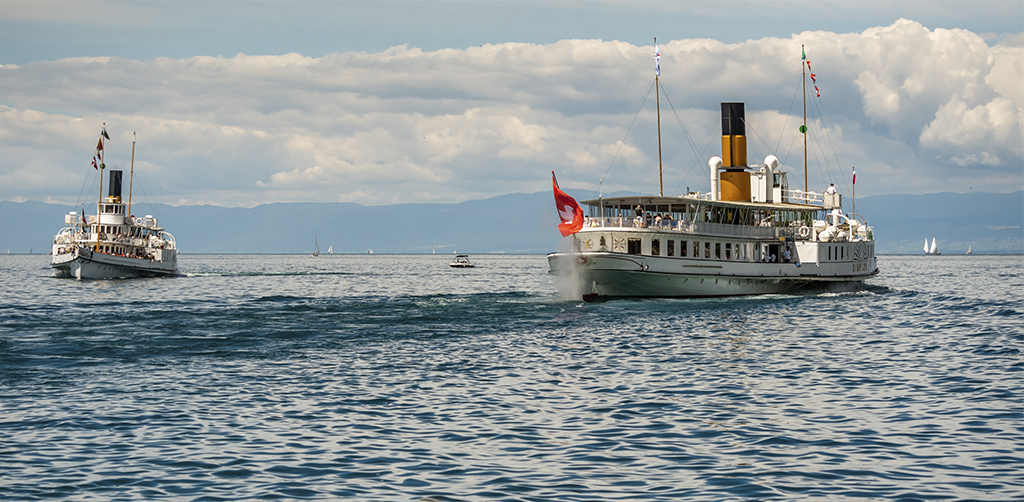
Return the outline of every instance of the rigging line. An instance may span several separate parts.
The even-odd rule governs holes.
[[[838,157],[838,152],[833,143],[827,128],[822,127],[826,138],[828,141],[833,153],[839,173],[838,178],[842,186],[844,191],[848,190],[850,187],[845,184],[845,176],[843,173],[843,166]],[[822,119],[822,124],[825,124],[824,115],[824,111],[823,104],[820,99],[818,105],[820,108],[820,115]]]
[[[714,139],[714,135],[712,138],[702,151],[698,152],[696,144],[682,122],[677,111],[666,92],[666,99],[669,104],[676,119],[690,147],[695,159],[688,172],[683,177],[675,189],[670,193],[678,193],[678,189],[691,173],[695,167],[699,164],[705,153],[710,146]],[[710,174],[707,178],[710,184]]]
[[[632,121],[623,139],[620,141],[619,146],[605,173],[599,180],[599,184],[603,183],[622,148],[630,132],[643,108],[644,105],[649,97],[651,90],[655,87],[653,82]]]
[[[80,192],[77,200],[75,204],[76,207],[83,203],[84,203],[82,198],[83,196],[85,187],[92,173],[87,173],[85,178],[83,181],[82,187],[80,188]]]
[[[701,153],[701,157],[696,159],[690,169],[677,186],[672,193],[678,193],[678,189],[687,178],[695,167],[700,164],[699,163],[707,149],[711,147],[712,143],[714,143],[716,135],[712,135],[708,143],[702,151]],[[710,186],[710,174],[707,172],[705,172],[706,176]],[[721,127],[715,132],[721,132]]]
[[[795,101],[799,93],[801,86],[797,85],[794,90],[794,94],[791,103],[791,105],[787,113],[779,138],[779,143],[777,146],[775,151],[779,151],[781,147],[781,143],[788,127],[788,122],[791,116],[792,116],[792,112],[795,106]]]
[[[823,124],[825,123],[822,111],[820,97],[816,102],[812,100],[812,115],[817,110],[818,123],[822,124],[821,130],[826,140],[827,139],[835,157],[839,174],[837,180],[826,153],[825,145],[820,136],[816,136],[817,145],[820,151],[825,167],[828,171],[829,182],[833,182],[840,185],[841,190],[846,191],[850,188],[845,184],[845,178],[842,174],[842,167],[840,163],[833,143],[827,129]]]
[[[742,120],[747,129],[753,132],[757,138],[769,153],[773,153],[769,146],[758,133],[756,129],[748,122],[744,116]],[[743,160],[746,162],[746,159]]]
[[[805,162],[809,165],[814,165],[817,169],[819,176],[824,187],[828,185],[832,177],[831,170],[827,164],[827,156],[823,155],[822,143],[819,136],[819,127],[813,126],[821,123],[820,119],[815,114],[813,99],[810,109],[810,113],[806,135],[808,136],[808,142],[809,150],[807,154],[807,158]],[[811,176],[808,172],[806,180],[809,186]]]
[[[822,141],[820,139],[817,129],[811,130],[809,127],[809,131],[812,135],[812,142],[811,140],[812,151],[815,155],[814,159],[817,166],[819,174],[822,180],[823,186],[833,181],[831,170],[828,164],[827,154],[825,155]],[[824,164],[824,170],[822,167]]]
[[[788,166],[787,159],[792,154],[792,150],[800,140],[800,135],[794,135],[788,150],[782,160],[779,161],[782,166]]]
[[[796,146],[798,141],[800,141],[800,134],[794,134],[793,139],[790,143],[790,148],[787,149],[784,155],[780,152],[774,155],[778,158],[778,164],[781,166],[788,166],[788,160],[790,160],[790,156],[793,155],[793,150]],[[794,176],[797,175],[795,171]]]
[[[149,183],[148,176],[146,176],[144,171],[140,171],[140,182],[139,186],[146,204],[148,205],[155,216],[159,219],[160,215],[156,209],[155,205],[150,199],[147,191],[144,185]]]
[[[84,189],[90,178],[92,174],[87,172],[86,178],[83,181],[82,187],[80,188],[80,192],[78,198],[76,202],[76,207],[83,203],[82,197],[84,192]],[[103,173],[97,170],[97,175],[98,173],[101,177]],[[105,169],[111,169],[114,167],[112,166],[108,167],[105,167]],[[123,167],[123,161],[122,164]]]
[[[699,158],[695,143],[682,122],[676,109],[667,93],[662,86],[661,89],[666,95],[666,100],[672,110],[674,116],[684,135],[691,150],[695,157]]]

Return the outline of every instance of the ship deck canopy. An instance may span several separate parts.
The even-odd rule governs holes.
[[[796,222],[809,225],[813,219],[823,219],[825,210],[820,205],[783,202],[773,203],[763,203],[728,201],[713,201],[691,196],[618,196],[581,201],[589,208],[590,218],[601,218],[632,217],[637,204],[648,215],[670,215],[672,219],[687,221],[720,223],[738,225],[763,225],[770,221],[772,226],[779,225],[786,225]]]

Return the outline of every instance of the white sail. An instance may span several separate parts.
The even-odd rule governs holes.
[[[929,254],[939,254],[939,251],[938,251],[936,239],[933,236],[933,240],[930,247]]]
[[[333,254],[333,246],[329,246],[328,254],[329,252],[329,254]]]
[[[319,249],[317,239],[315,235],[314,247],[314,251],[312,255],[314,257],[319,255]]]
[[[925,239],[924,244],[924,252],[927,254],[931,253],[930,252],[928,243],[927,239]]]
[[[972,254],[972,249],[970,244],[967,251],[965,254]]]

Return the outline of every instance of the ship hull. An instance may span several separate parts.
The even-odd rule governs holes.
[[[169,262],[157,260],[141,259],[99,253],[80,247],[69,253],[54,255],[51,264],[56,276],[80,279],[102,279],[156,277],[173,276],[177,274],[176,261]]]
[[[841,266],[823,267],[817,264],[712,262],[691,259],[609,253],[574,252],[570,253],[552,253],[548,255],[550,273],[556,277],[556,282],[563,296],[590,300],[600,298],[699,298],[801,293],[817,291],[840,292],[855,291],[864,288],[864,281],[877,273],[877,269],[867,259],[850,267]],[[843,270],[859,269],[864,272],[852,274]]]

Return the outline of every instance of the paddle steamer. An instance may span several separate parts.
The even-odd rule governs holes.
[[[556,204],[563,222],[559,227],[569,244],[548,256],[549,268],[564,296],[586,300],[621,297],[710,297],[794,293],[808,290],[847,291],[863,288],[863,281],[878,273],[872,229],[861,215],[843,212],[842,195],[831,188],[821,193],[790,189],[786,173],[775,155],[767,155],[762,165],[747,165],[744,103],[722,103],[722,155],[709,159],[711,186],[708,192],[691,192],[682,196],[638,196],[602,198],[582,201],[585,211],[553,181]]]
[[[109,173],[109,190],[106,198],[100,197],[97,206],[97,214],[87,216],[73,211],[65,215],[65,226],[54,237],[51,252],[51,265],[57,276],[84,279],[151,277],[177,275],[177,250],[174,236],[158,225],[157,219],[150,215],[138,218],[131,216],[131,189],[127,205],[122,201],[122,171],[112,169]],[[100,194],[102,194],[103,158],[103,138],[109,139],[104,129],[97,147],[98,165],[100,172]]]

